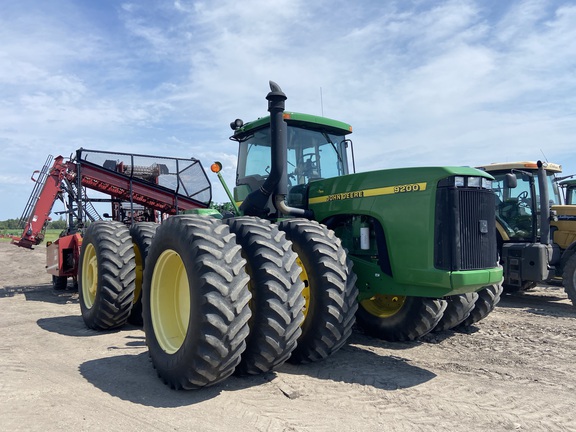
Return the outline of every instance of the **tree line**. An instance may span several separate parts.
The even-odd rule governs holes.
[[[0,221],[0,233],[6,233],[9,229],[9,231],[20,230],[24,228],[19,225],[19,219],[8,219],[4,221]],[[233,212],[234,208],[230,202],[220,203],[216,203],[212,202],[210,206],[211,208],[215,209],[224,214],[224,213]],[[57,220],[53,220],[48,223],[47,229],[57,229],[62,230],[67,228],[67,221],[61,217]]]
[[[9,219],[4,221],[0,221],[0,231],[14,230],[18,230],[22,229],[19,223],[19,219]],[[61,219],[50,221],[47,226],[47,229],[65,229],[67,225],[66,221],[62,217]]]

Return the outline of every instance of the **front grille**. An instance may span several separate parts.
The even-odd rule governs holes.
[[[435,231],[435,268],[452,271],[463,270],[473,270],[491,268],[497,266],[497,253],[495,219],[495,195],[491,190],[476,188],[459,188],[453,187],[439,187],[437,193]]]

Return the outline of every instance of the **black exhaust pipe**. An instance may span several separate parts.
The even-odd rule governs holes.
[[[278,84],[270,80],[269,84],[271,90],[266,97],[270,114],[271,163],[270,173],[262,186],[257,190],[250,193],[240,206],[240,210],[246,215],[262,217],[269,216],[267,206],[270,196],[274,193],[274,206],[279,214],[275,216],[288,215],[311,218],[311,211],[289,207],[285,203],[288,182],[287,173],[287,125],[283,118],[285,107],[286,96]]]
[[[538,178],[540,201],[540,243],[546,245],[550,245],[550,208],[548,184],[547,177],[544,165],[541,161],[537,161],[538,173]]]
[[[284,195],[287,188],[286,167],[287,151],[282,149],[282,145],[277,145],[277,143],[287,142],[287,133],[286,124],[283,119],[283,114],[287,97],[276,83],[270,81],[270,86],[271,90],[266,97],[268,101],[268,110],[270,114],[271,142],[271,169],[269,174],[263,185],[257,190],[250,193],[241,204],[240,209],[244,215],[263,217],[268,216],[268,210],[267,206],[270,196],[278,187],[283,188],[278,185],[284,183]],[[286,181],[282,182],[282,176]]]

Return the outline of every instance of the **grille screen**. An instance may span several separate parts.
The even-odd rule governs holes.
[[[435,232],[435,266],[440,269],[455,271],[460,270],[471,270],[491,268],[497,266],[497,255],[495,217],[495,196],[492,190],[472,188],[439,187],[437,194]]]

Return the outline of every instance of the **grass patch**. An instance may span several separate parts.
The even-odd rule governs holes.
[[[49,241],[53,241],[59,238],[59,236],[62,231],[61,229],[47,229],[45,233],[45,240],[40,244],[44,244]],[[7,236],[12,235],[17,236],[21,236],[22,232],[21,230],[0,230],[0,234],[2,234],[6,237],[0,237],[0,242],[4,242],[8,243],[11,242],[11,238]]]

